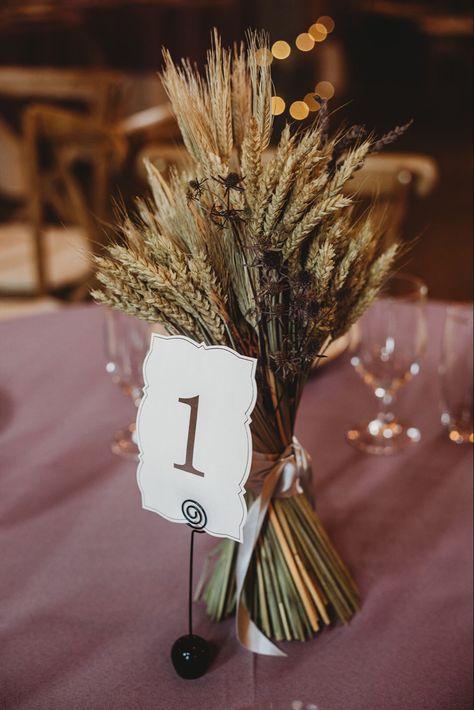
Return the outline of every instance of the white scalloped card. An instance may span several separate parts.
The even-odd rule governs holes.
[[[144,362],[144,395],[139,408],[137,420],[137,438],[140,452],[137,476],[143,508],[157,513],[173,522],[188,523],[215,536],[226,537],[241,542],[247,513],[244,497],[244,486],[250,472],[252,458],[251,417],[257,394],[255,378],[256,360],[242,355],[225,346],[206,346],[183,336],[165,336],[153,333],[149,351]]]

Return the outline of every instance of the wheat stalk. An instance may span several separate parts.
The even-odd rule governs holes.
[[[397,257],[397,245],[382,249],[382,235],[375,230],[371,218],[356,218],[349,188],[351,178],[371,152],[389,143],[407,127],[398,128],[378,139],[359,125],[329,138],[329,116],[325,102],[310,128],[297,131],[285,125],[272,156],[267,160],[272,128],[270,66],[258,66],[258,50],[269,50],[267,37],[250,32],[247,43],[226,50],[214,31],[204,75],[186,59],[177,65],[165,50],[162,79],[179,126],[189,159],[184,170],[172,170],[167,180],[151,162],[146,164],[152,199],[137,201],[137,216],[120,215],[120,243],[111,244],[108,257],[96,261],[101,288],[92,295],[99,302],[148,321],[164,323],[169,330],[209,344],[226,344],[246,355],[257,357],[258,399],[251,419],[255,449],[273,454],[284,450],[291,441],[298,404],[312,363],[330,341],[347,331],[377,296]],[[254,620],[274,637],[307,639],[330,621],[329,607],[345,622],[359,605],[353,583],[303,495],[272,502],[269,517],[261,535],[244,590],[245,601]],[[228,541],[221,546],[218,560],[204,593],[212,617],[222,618],[234,608],[236,546]]]

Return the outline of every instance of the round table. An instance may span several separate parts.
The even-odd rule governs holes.
[[[397,410],[422,430],[422,441],[410,451],[381,459],[357,452],[345,442],[344,433],[353,424],[375,412],[375,400],[343,356],[322,368],[308,383],[300,410],[296,435],[313,456],[316,503],[321,520],[360,586],[364,606],[348,627],[337,625],[309,643],[282,644],[288,658],[254,656],[236,643],[232,619],[216,625],[207,618],[203,604],[194,605],[195,632],[216,643],[220,650],[207,676],[188,682],[176,676],[169,659],[172,642],[186,630],[187,560],[190,530],[141,509],[134,464],[114,456],[108,447],[114,431],[134,418],[133,405],[105,375],[102,332],[103,312],[96,306],[71,307],[55,313],[1,322],[0,399],[0,708],[11,710],[164,710],[192,708],[199,710],[315,710],[435,710],[461,710],[471,708],[472,628],[472,447],[452,444],[439,423],[437,365],[445,305],[428,305],[429,344],[420,375],[401,392]],[[197,538],[197,570],[215,541],[204,535]]]

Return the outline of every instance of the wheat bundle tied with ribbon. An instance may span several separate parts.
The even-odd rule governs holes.
[[[321,525],[311,505],[310,459],[293,434],[297,409],[310,368],[331,341],[345,333],[376,296],[391,267],[398,246],[384,250],[368,216],[355,218],[352,199],[343,188],[369,154],[403,133],[403,126],[378,139],[359,126],[330,137],[328,130],[328,107],[323,100],[315,122],[304,131],[285,126],[273,151],[269,152],[272,128],[270,67],[258,63],[259,50],[267,48],[266,36],[249,33],[247,44],[225,50],[215,32],[204,76],[186,60],[176,65],[166,51],[163,78],[189,158],[187,168],[166,180],[150,162],[147,167],[152,199],[138,201],[136,218],[124,217],[121,226],[123,241],[110,247],[108,256],[97,259],[98,277],[104,288],[93,293],[95,300],[152,322],[164,323],[170,334],[182,334],[206,344],[225,345],[257,359],[258,400],[252,416],[254,460],[247,488],[248,517],[242,546],[226,539],[217,547],[215,564],[201,592],[210,615],[218,620],[236,611],[238,639],[251,650],[274,655],[283,653],[269,640],[307,640],[336,617],[347,623],[359,605],[357,589]]]

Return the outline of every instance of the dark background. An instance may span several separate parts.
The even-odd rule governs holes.
[[[335,128],[339,122],[361,122],[381,132],[414,117],[414,125],[393,150],[430,154],[439,163],[440,181],[429,198],[413,202],[403,238],[414,243],[407,259],[407,268],[427,281],[432,298],[472,300],[472,35],[471,4],[466,2],[324,2],[269,0],[239,0],[143,2],[71,2],[3,2],[0,9],[0,64],[32,66],[36,65],[113,68],[136,75],[152,74],[160,69],[162,44],[168,46],[174,56],[186,55],[202,63],[213,25],[219,28],[226,43],[241,39],[249,26],[268,30],[271,40],[284,39],[294,46],[289,59],[273,63],[276,92],[285,97],[287,104],[306,95],[337,61],[339,78],[331,108],[338,108],[332,121]],[[311,53],[296,52],[293,39],[324,14],[331,15],[337,24],[333,33]],[[275,125],[284,124],[281,116]]]

